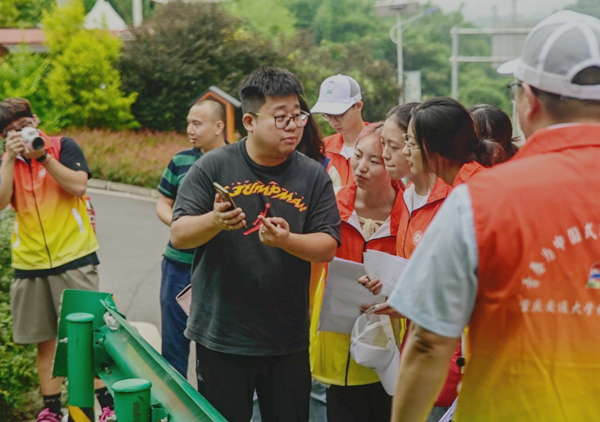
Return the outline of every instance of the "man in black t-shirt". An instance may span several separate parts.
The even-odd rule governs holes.
[[[197,343],[197,371],[200,391],[228,421],[249,421],[252,414],[252,395],[256,389],[263,421],[307,421],[311,383],[308,355],[308,317],[310,262],[331,261],[339,244],[339,218],[331,181],[321,164],[295,151],[309,115],[301,111],[298,98],[304,92],[297,76],[283,69],[263,67],[246,77],[240,87],[244,126],[248,132],[247,139],[208,153],[192,166],[181,187],[176,201],[171,229],[171,241],[176,248],[197,247],[192,269],[192,307],[185,334]],[[215,193],[214,181],[228,190],[237,208],[232,208]]]

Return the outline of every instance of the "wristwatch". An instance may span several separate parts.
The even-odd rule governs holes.
[[[44,151],[44,154],[36,159],[38,162],[43,164],[48,158],[49,156],[47,152],[48,151]]]

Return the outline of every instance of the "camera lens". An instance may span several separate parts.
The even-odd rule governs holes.
[[[44,145],[44,140],[40,137],[36,137],[31,141],[31,145],[34,150],[39,150],[43,149]]]

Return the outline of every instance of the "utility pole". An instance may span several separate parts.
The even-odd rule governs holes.
[[[137,27],[141,25],[143,20],[142,7],[142,0],[132,0],[132,11],[133,23],[134,27]]]

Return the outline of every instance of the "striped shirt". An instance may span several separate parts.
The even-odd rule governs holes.
[[[158,191],[168,198],[175,200],[180,186],[184,177],[190,168],[202,154],[200,150],[196,148],[192,148],[178,153],[172,158],[169,164],[163,173],[162,177],[158,186]],[[196,248],[178,250],[174,248],[169,241],[165,251],[164,256],[169,259],[179,263],[192,265],[193,257]]]

